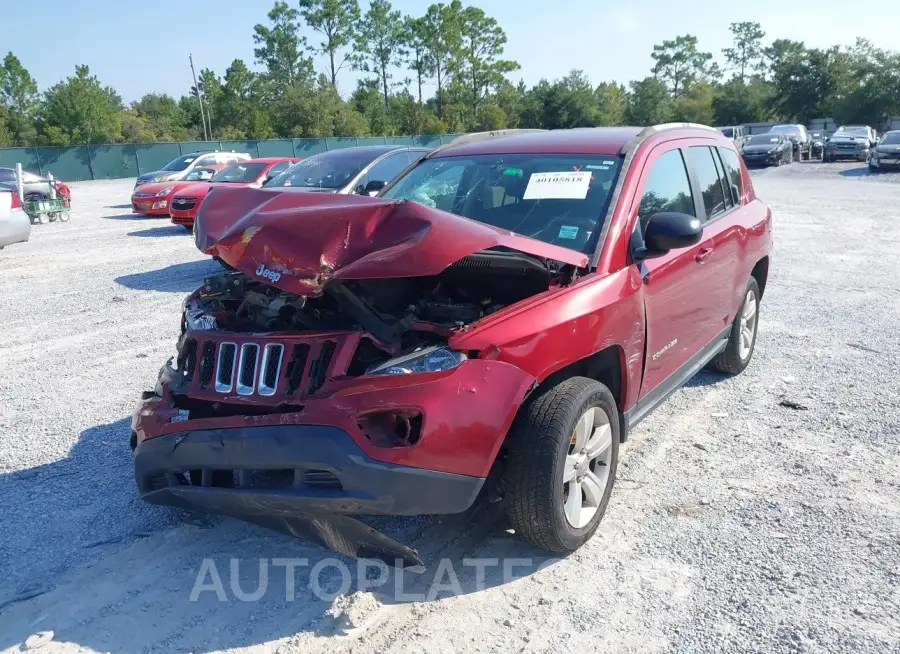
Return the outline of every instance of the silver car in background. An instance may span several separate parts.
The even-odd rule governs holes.
[[[22,174],[23,182],[23,195],[26,201],[32,201],[49,199],[52,197],[51,190],[51,183],[47,177],[35,174],[24,170]],[[0,167],[0,184],[15,186],[17,182],[16,171],[14,168],[6,167]]]
[[[31,231],[31,220],[24,211],[15,186],[13,185],[0,183],[0,249],[8,245],[28,241]]]

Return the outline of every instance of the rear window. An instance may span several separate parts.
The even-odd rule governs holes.
[[[462,157],[444,157],[425,160],[410,171],[382,195],[387,198],[410,200],[539,240],[586,253],[591,252],[602,227],[621,164],[618,156],[534,154],[491,154]]]

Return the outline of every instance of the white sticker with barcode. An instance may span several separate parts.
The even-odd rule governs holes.
[[[549,172],[547,173],[533,173],[530,177],[527,187],[523,196],[523,200],[558,199],[585,199],[588,191],[591,178],[591,172]]]

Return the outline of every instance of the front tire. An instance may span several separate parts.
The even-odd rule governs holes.
[[[734,375],[740,374],[747,366],[752,358],[758,333],[758,325],[760,292],[756,279],[751,277],[744,294],[744,300],[734,319],[730,335],[725,349],[721,352],[710,362],[709,367],[718,372]]]
[[[509,518],[516,531],[536,547],[556,553],[570,553],[582,546],[595,532],[605,511],[614,485],[620,436],[619,414],[614,398],[606,386],[590,378],[572,377],[545,392],[524,406],[513,427],[509,438],[505,486],[507,493]]]

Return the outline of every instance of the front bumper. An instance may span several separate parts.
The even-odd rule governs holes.
[[[169,216],[169,197],[137,198],[132,197],[132,212],[137,214],[156,216]]]
[[[767,166],[776,164],[782,156],[780,153],[771,155],[768,154],[764,155],[743,155],[744,161],[747,166]]]
[[[447,514],[463,512],[471,506],[484,482],[484,478],[429,470],[377,461],[367,456],[347,433],[335,427],[283,425],[263,427],[189,430],[139,443],[134,450],[135,476],[142,498],[150,502],[231,515],[292,517],[300,513],[391,515]]]
[[[407,466],[382,463],[367,457],[349,436],[338,428],[323,426],[274,426],[253,428],[188,431],[139,443],[134,452],[135,476],[142,498],[152,503],[233,516],[258,525],[312,541],[346,555],[380,560],[399,567],[423,565],[417,552],[351,516],[355,514],[382,515],[446,514],[463,512],[473,504],[484,483],[484,478],[424,470]]]
[[[186,210],[180,210],[173,208],[170,211],[171,222],[174,224],[186,226],[193,226],[197,212],[197,206],[192,209]]]
[[[825,152],[825,156],[832,160],[837,160],[850,159],[860,161],[866,161],[869,156],[870,150],[866,149],[862,150],[854,150],[856,151],[830,149],[826,148]]]
[[[870,167],[881,169],[893,169],[900,168],[900,158],[883,158],[885,157],[875,158],[873,156],[870,160]]]

